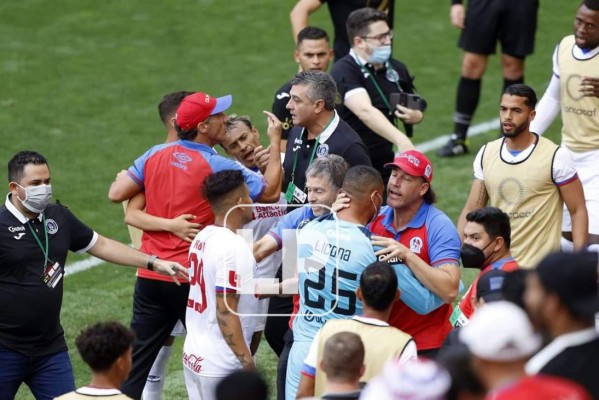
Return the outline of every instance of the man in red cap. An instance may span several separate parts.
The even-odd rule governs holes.
[[[384,168],[391,168],[392,172],[387,187],[387,206],[383,207],[370,226],[373,245],[384,248],[376,252],[380,261],[385,261],[395,264],[403,264],[402,268],[408,268],[424,287],[441,299],[444,304],[423,315],[416,312],[401,299],[394,304],[389,320],[390,324],[411,335],[415,340],[419,354],[431,357],[435,355],[451,329],[449,318],[452,312],[451,304],[458,294],[460,283],[459,259],[460,255],[460,238],[451,220],[442,212],[432,205],[436,199],[436,195],[431,186],[433,168],[427,157],[415,150],[409,150],[396,157],[394,162],[386,164]]]
[[[115,202],[121,202],[144,190],[146,198],[146,212],[137,227],[143,230],[141,249],[162,259],[173,259],[188,267],[189,242],[161,228],[166,220],[173,219],[183,214],[194,215],[190,221],[205,226],[214,223],[214,215],[201,190],[206,177],[221,170],[241,170],[253,201],[273,202],[279,199],[281,176],[280,145],[281,122],[270,113],[266,112],[268,120],[268,134],[270,141],[270,161],[262,177],[239,164],[217,154],[212,146],[221,143],[226,134],[225,125],[227,118],[224,113],[232,104],[231,95],[218,98],[198,92],[186,97],[177,109],[176,126],[180,141],[154,146],[135,161],[126,173],[119,174],[109,189],[109,199]],[[179,319],[184,321],[190,285],[176,287],[152,272],[145,272],[139,269],[135,288],[131,326],[137,335],[133,347],[133,367],[128,379],[123,386],[123,392],[135,399],[140,398],[151,366],[159,350]]]

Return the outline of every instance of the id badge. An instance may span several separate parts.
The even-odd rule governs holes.
[[[45,268],[43,280],[46,285],[51,288],[55,288],[55,287],[61,279],[63,275],[62,266],[57,262],[52,262]]]
[[[293,194],[296,188],[296,185],[292,182],[291,181],[288,185],[288,187],[285,194],[285,198],[288,203],[291,203],[293,198]]]

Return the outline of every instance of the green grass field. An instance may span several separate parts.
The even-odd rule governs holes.
[[[274,0],[169,0],[157,1],[5,0],[0,3],[0,158],[4,166],[15,152],[25,149],[38,150],[48,158],[53,176],[54,197],[72,209],[78,217],[102,234],[128,242],[121,206],[108,202],[107,190],[117,172],[126,167],[152,145],[163,141],[164,134],[155,107],[163,94],[178,90],[202,90],[214,95],[234,94],[233,112],[252,115],[260,129],[266,126],[261,110],[270,108],[274,91],[298,70],[292,59],[293,46],[287,17],[294,1]],[[394,55],[408,65],[420,93],[427,99],[429,106],[424,122],[416,128],[415,143],[424,142],[451,131],[455,89],[459,73],[461,53],[455,46],[458,32],[449,25],[447,1],[431,0],[409,1],[397,0]],[[117,319],[129,324],[135,270],[116,266],[104,265],[66,278],[62,320],[70,347],[78,386],[88,382],[89,373],[74,350],[73,340],[82,327],[96,320]],[[541,96],[550,78],[552,51],[558,39],[571,31],[577,1],[544,1],[541,6],[535,54],[527,60],[526,80]],[[469,190],[473,156],[481,144],[498,136],[496,130],[472,139],[472,155],[455,160],[439,159],[431,155],[435,170],[434,185],[439,197],[438,206],[456,220]],[[497,118],[499,93],[502,83],[498,57],[493,57],[490,62],[475,123]],[[169,399],[186,397],[180,358],[175,356],[171,361],[165,396]],[[259,366],[272,384],[276,372],[274,356],[264,342],[258,356]],[[325,7],[312,18],[312,23],[332,31]],[[17,399],[32,399],[29,389],[22,388]],[[558,140],[559,126],[556,122],[548,135]],[[465,283],[470,283],[472,272],[464,270]],[[69,259],[71,263],[85,257],[72,254]]]

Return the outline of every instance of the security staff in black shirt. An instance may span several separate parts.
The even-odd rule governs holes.
[[[161,260],[99,235],[80,221],[65,207],[59,204],[49,204],[52,194],[51,178],[46,159],[39,153],[28,151],[18,152],[8,163],[9,192],[0,212],[0,399],[13,399],[21,384],[25,381],[36,398],[50,399],[75,390],[74,377],[60,320],[60,312],[63,294],[64,268],[68,251],[85,252],[112,263],[133,266],[145,265],[176,280],[177,276],[187,279],[184,267],[177,263]]]
[[[351,13],[347,21],[348,33],[352,47],[350,53],[334,64],[331,74],[335,80],[339,92],[338,109],[341,117],[359,134],[370,153],[374,168],[378,170],[387,182],[390,173],[388,169],[383,168],[384,164],[392,162],[394,157],[393,146],[395,144],[400,152],[415,148],[409,138],[413,129],[412,125],[422,121],[425,104],[423,100],[413,95],[414,89],[413,80],[404,64],[391,58],[391,41],[394,36],[387,23],[387,17],[384,12],[370,8],[362,8]],[[397,119],[403,123],[403,129],[408,135],[396,127]],[[394,98],[400,101],[395,105]]]

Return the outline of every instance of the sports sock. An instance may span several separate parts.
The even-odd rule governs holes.
[[[162,399],[162,393],[168,367],[168,363],[173,351],[173,346],[162,346],[153,364],[144,388],[142,396],[144,400],[158,400]]]
[[[458,139],[465,140],[471,121],[479,101],[481,90],[481,79],[472,79],[461,77],[458,86],[456,98],[456,111],[454,115],[454,132]]]
[[[503,83],[503,89],[502,94],[504,93],[507,88],[508,87],[514,84],[523,84],[524,82],[524,76],[521,77],[521,78],[514,80],[510,80],[506,78],[504,78]]]

